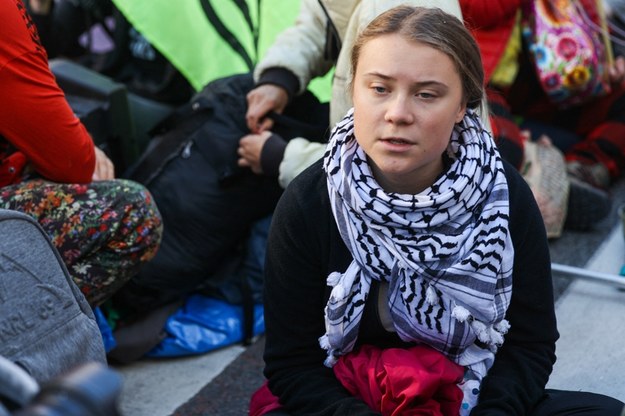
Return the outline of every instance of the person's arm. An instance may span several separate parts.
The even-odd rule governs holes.
[[[49,68],[46,53],[40,42],[37,30],[33,25],[28,14],[14,2],[0,2],[0,13],[3,17],[3,23],[0,27],[0,38],[5,40],[0,45],[0,135],[16,149],[15,155],[23,156],[31,165],[37,173],[50,180],[60,182],[87,183],[91,181],[95,165],[95,154],[93,141],[80,121],[72,111]],[[13,172],[12,181],[19,178],[19,172]]]
[[[325,55],[327,18],[321,6],[315,1],[306,0],[301,3],[300,13],[294,25],[288,28],[279,35],[255,68],[254,77],[257,86],[247,94],[248,108],[246,115],[246,122],[251,132],[257,134],[272,128],[273,121],[265,116],[271,111],[282,113],[285,107],[294,96],[303,93],[312,78],[326,74],[334,64],[333,60]]]
[[[286,190],[274,213],[267,248],[264,296],[266,332],[265,361],[265,371],[271,391],[277,396],[287,412],[298,415],[377,415],[363,401],[352,396],[344,389],[334,375],[333,370],[323,365],[327,353],[319,345],[318,338],[324,334],[324,307],[327,301],[326,286],[329,253],[337,243],[332,238],[340,238],[337,233],[331,233],[329,229],[335,227],[329,207],[325,179],[321,171],[321,164],[317,163]]]
[[[238,150],[239,158],[238,165],[242,167],[249,167],[254,173],[277,177],[279,183],[282,188],[286,188],[291,181],[300,173],[322,157],[325,152],[326,144],[310,141],[301,137],[294,138],[288,142],[278,135],[267,130],[262,133],[246,135],[241,140]]]
[[[303,0],[301,4],[301,9],[295,24],[281,33],[255,68],[254,75],[256,82],[260,79],[264,72],[272,68],[285,68],[298,79],[298,89],[297,94],[302,93],[307,87],[311,79],[326,74],[334,64],[333,60],[325,55],[327,18],[317,1]]]
[[[328,144],[311,141],[305,138],[299,137],[290,140],[284,149],[283,157],[279,167],[278,181],[281,187],[286,188],[294,178],[324,155],[327,145]]]
[[[36,171],[47,179],[58,182],[79,183],[87,183],[91,181],[95,165],[95,157],[93,141],[80,121],[73,113],[48,67],[44,52],[33,51],[19,56],[13,59],[0,69],[0,134],[28,159]]]
[[[525,415],[543,394],[547,382],[555,361],[555,343],[558,337],[554,305],[549,248],[542,218],[529,188],[514,168],[506,164],[508,181],[511,194],[510,205],[510,230],[514,245],[515,253],[511,304],[506,316],[511,326],[503,345],[496,354],[494,364],[481,384],[479,402],[470,415]]]

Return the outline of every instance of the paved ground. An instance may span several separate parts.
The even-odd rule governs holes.
[[[576,280],[558,300],[556,309],[561,337],[557,344],[558,359],[549,386],[562,389],[595,391],[625,400],[625,380],[623,376],[625,353],[623,346],[625,339],[625,291],[607,285],[585,280]],[[589,263],[586,268],[593,271],[617,274],[625,261],[625,241],[621,227],[616,227]]]
[[[181,416],[210,415],[223,416],[246,415],[250,395],[262,382],[262,357],[263,337],[249,347],[234,346],[200,356],[181,359],[144,360],[130,366],[118,368],[126,380],[121,402],[122,413],[127,416]],[[625,348],[625,291],[598,281],[575,279],[571,274],[553,273],[557,300],[557,312],[561,337],[557,344],[558,359],[549,386],[556,388],[593,391],[611,395],[625,401]],[[625,263],[625,241],[615,208],[625,201],[625,183],[614,188],[614,208],[611,216],[596,226],[592,232],[578,233],[568,232],[550,244],[553,262],[616,275]]]

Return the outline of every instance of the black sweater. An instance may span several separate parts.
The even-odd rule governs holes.
[[[330,207],[325,175],[318,161],[293,181],[286,190],[274,213],[267,249],[265,297],[266,347],[264,358],[266,363],[265,372],[270,388],[287,411],[295,415],[377,415],[365,403],[349,394],[335,378],[332,370],[322,365],[327,352],[319,347],[318,338],[324,334],[324,310],[330,291],[325,279],[332,271],[345,271],[352,258],[337,229]],[[541,215],[528,186],[515,169],[506,163],[505,167],[510,195],[510,230],[515,251],[512,298],[506,317],[512,326],[496,356],[494,364],[482,383],[479,403],[471,415],[524,415],[542,395],[555,359],[555,343],[558,337],[554,307],[549,250]],[[381,326],[373,305],[368,304],[360,327],[359,342],[387,347],[404,345],[395,333],[386,332]],[[376,296],[369,296],[368,301],[373,304]]]

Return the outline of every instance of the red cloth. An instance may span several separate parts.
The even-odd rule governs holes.
[[[35,28],[21,0],[0,0],[0,15],[2,19],[0,26],[0,134],[11,146],[0,145],[0,186],[4,186],[21,180],[24,167],[29,161],[38,173],[52,181],[74,183],[89,183],[95,167],[95,157],[93,141],[84,127],[73,113],[48,66],[46,53],[41,45]]]
[[[333,369],[337,378],[352,395],[360,398],[374,410],[385,416],[415,416],[419,415],[438,416],[457,416],[462,402],[463,394],[457,384],[463,379],[464,369],[451,361],[441,353],[425,346],[416,346],[406,349],[395,348],[383,349],[368,345],[340,358]],[[277,397],[272,394],[265,382],[262,387],[252,396],[249,416],[261,416],[280,407]]]
[[[457,385],[462,379],[464,371],[462,367],[454,363],[439,352],[425,346],[416,346],[406,349],[395,348],[383,349],[367,345],[341,359],[334,367],[334,373],[346,389],[355,396],[360,397],[373,409],[380,412],[385,416],[398,416],[431,415],[458,416],[463,394]]]
[[[460,5],[463,17],[466,25],[472,33],[478,44],[482,58],[485,75],[485,83],[488,83],[492,74],[503,54],[514,26],[517,12],[520,8],[522,0],[460,0]]]
[[[251,398],[249,411],[248,416],[261,416],[271,411],[281,408],[278,398],[271,392],[268,386],[268,382],[266,380],[261,387],[253,394]]]

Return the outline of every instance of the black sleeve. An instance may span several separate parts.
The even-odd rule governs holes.
[[[264,300],[266,329],[265,372],[271,390],[280,400],[286,411],[295,415],[377,415],[365,403],[349,394],[336,379],[332,370],[322,365],[327,353],[319,347],[318,339],[324,332],[324,307],[326,303],[326,283],[328,251],[331,244],[329,230],[331,226],[331,213],[327,204],[320,202],[328,199],[324,181],[322,186],[319,182],[323,176],[320,163],[316,163],[291,183],[275,210],[267,247]],[[313,176],[318,176],[317,185],[312,184]]]
[[[279,167],[284,157],[284,153],[288,142],[274,132],[265,143],[262,148],[260,160],[263,173],[268,176],[277,177],[279,176]]]
[[[280,67],[275,67],[273,68],[269,68],[262,73],[257,83],[257,86],[265,84],[271,84],[276,85],[282,88],[286,91],[290,102],[299,90],[300,87],[298,78],[288,69]]]
[[[555,361],[555,343],[558,337],[554,305],[550,255],[543,221],[530,189],[514,168],[506,164],[508,181],[510,192],[510,230],[514,246],[513,287],[511,301],[506,317],[511,326],[503,345],[496,354],[494,365],[482,382],[478,404],[470,415],[525,415],[540,398],[544,394],[544,390]]]

